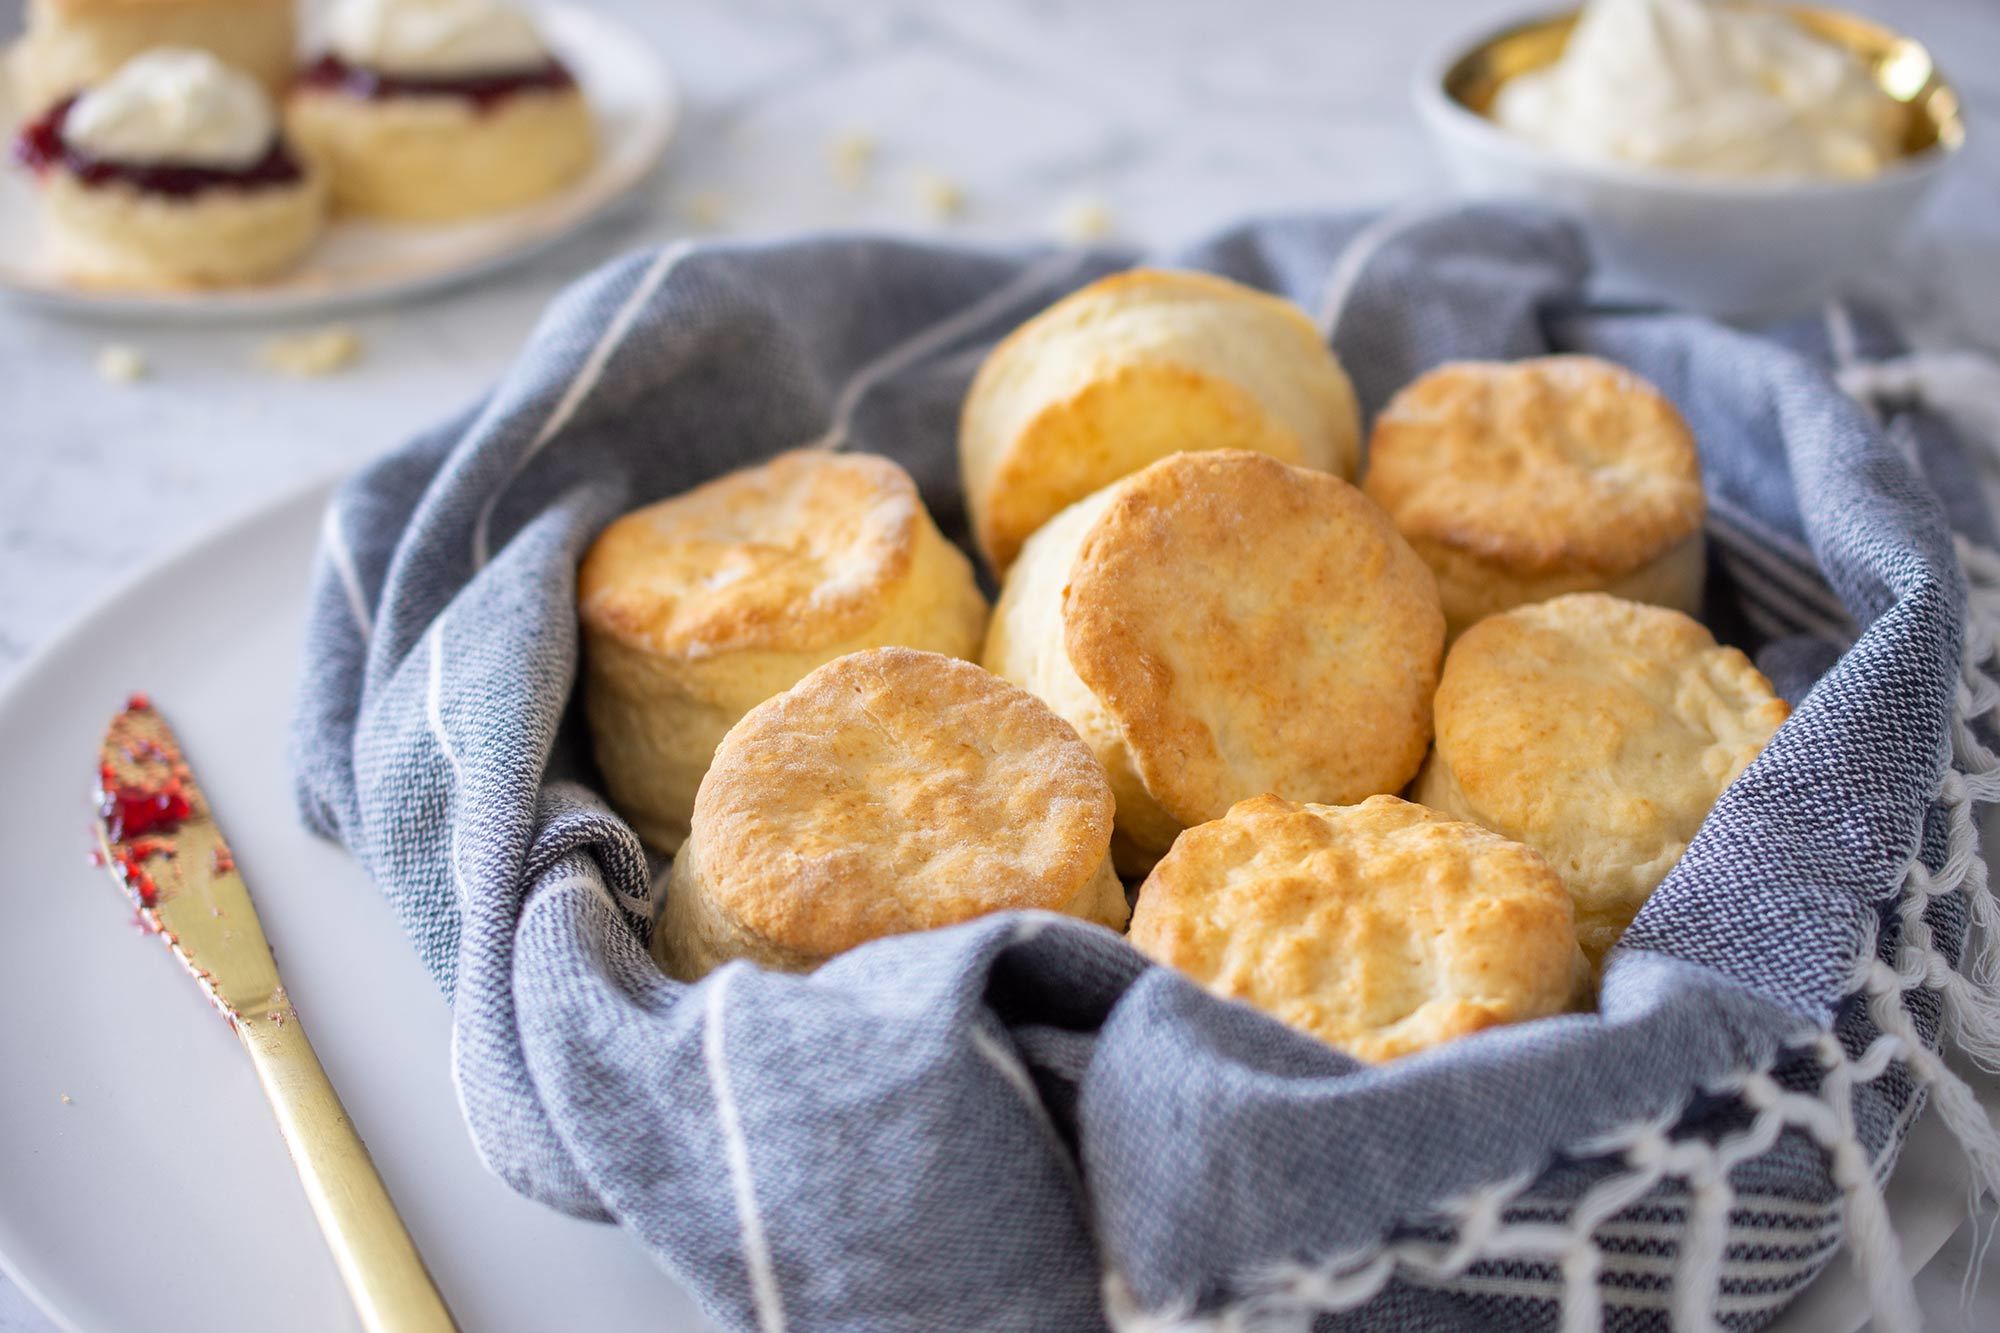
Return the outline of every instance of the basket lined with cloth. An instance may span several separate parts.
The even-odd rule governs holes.
[[[1015,913],[867,944],[802,977],[731,964],[689,986],[663,976],[646,951],[664,877],[599,795],[571,695],[577,672],[575,566],[592,537],[619,512],[801,444],[882,452],[908,468],[948,536],[966,537],[953,450],[958,408],[977,363],[1003,334],[1059,296],[1136,259],[1114,251],[1004,252],[858,238],[668,247],[611,263],[556,300],[510,371],[476,408],[394,452],[344,485],[327,511],[294,738],[301,810],[369,868],[453,1006],[455,1078],[478,1153],[513,1188],[572,1214],[618,1222],[728,1327],[922,1329],[1378,1326],[1422,1328],[1762,1326],[1849,1240],[1885,1321],[1916,1323],[1880,1190],[1904,1134],[1928,1102],[2000,1185],[2000,1141],[1940,1050],[2000,1056],[2000,1005],[1968,932],[1993,920],[1975,814],[2000,788],[1985,718],[1999,704],[2000,562],[1974,473],[1944,423],[1910,403],[1876,416],[1841,391],[1836,373],[1899,351],[1887,326],[1843,307],[1757,337],[1670,312],[1592,307],[1579,235],[1559,216],[1482,206],[1251,223],[1154,262],[1209,270],[1288,296],[1319,316],[1370,416],[1396,389],[1443,360],[1584,352],[1624,363],[1662,389],[1694,428],[1710,499],[1708,624],[1755,656],[1796,712],[1718,806],[1609,960],[1597,1010],[1496,1030],[1387,1065],[1368,1066],[1149,964],[1113,933],[1066,917]]]

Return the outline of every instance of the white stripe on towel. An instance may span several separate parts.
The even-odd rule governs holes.
[[[428,727],[451,771],[451,788],[462,791],[463,773],[459,759],[445,729],[441,706],[443,649],[441,638],[446,618],[441,611],[428,637],[429,655],[425,702],[425,713]],[[453,888],[459,903],[463,906],[469,896],[460,866],[458,837],[460,820],[448,818],[448,862]]]
[[[846,445],[852,417],[866,393],[882,381],[912,366],[1012,307],[1023,298],[1055,282],[1076,269],[1085,257],[1084,251],[1064,251],[1030,267],[1013,280],[957,312],[930,325],[870,360],[851,376],[837,396],[828,428],[819,437],[798,447],[812,449],[837,449]]]
[[[1437,206],[1431,203],[1415,203],[1392,208],[1365,225],[1350,239],[1330,268],[1315,314],[1316,322],[1324,337],[1331,340],[1336,333],[1346,305],[1367,265],[1386,243],[1404,230],[1436,212]]]
[[[723,1004],[727,986],[736,973],[726,969],[712,977],[705,1003],[703,1052],[716,1106],[717,1118],[741,1232],[741,1245],[752,1300],[761,1333],[784,1333],[786,1325],[783,1304],[756,1201],[748,1151],[732,1089],[724,1046]]]
[[[1857,333],[1850,313],[1840,301],[1830,299],[1823,305],[1822,316],[1832,362],[1837,371],[1845,370],[1859,361],[1859,346]]]
[[[599,382],[610,359],[630,329],[642,308],[693,246],[693,240],[684,240],[662,248],[607,326],[533,440],[513,466],[507,481],[493,491],[481,508],[473,527],[472,556],[475,569],[483,566],[490,559],[490,528],[495,507],[510,483],[570,421]]]
[[[372,636],[372,620],[351,551],[342,532],[337,501],[330,501],[323,514],[322,541],[334,571],[343,589],[359,634],[365,644]]]

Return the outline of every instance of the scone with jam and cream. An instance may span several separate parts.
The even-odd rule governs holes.
[[[286,142],[274,106],[255,79],[201,50],[164,48],[131,59],[101,85],[56,104],[22,130],[15,154],[41,177],[51,259],[68,278],[87,285],[147,290],[176,289],[254,282],[277,274],[294,264],[319,234],[326,207],[322,176]]]
[[[294,137],[329,169],[336,207],[358,214],[393,220],[442,222],[484,216],[535,202],[563,189],[587,172],[597,154],[596,130],[590,108],[571,72],[553,55],[534,24],[523,12],[485,0],[344,0],[327,16],[327,50],[304,68],[287,101],[287,125]]]

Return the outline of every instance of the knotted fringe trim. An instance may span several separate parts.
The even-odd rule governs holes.
[[[1936,873],[1912,855],[1896,907],[1899,925],[1893,963],[1883,960],[1872,923],[1860,943],[1849,998],[1863,997],[1878,1035],[1853,1058],[1831,1030],[1803,1033],[1758,1067],[1741,1070],[1700,1090],[1711,1097],[1735,1099],[1753,1116],[1748,1127],[1715,1141],[1671,1136],[1693,1096],[1655,1116],[1576,1145],[1566,1157],[1614,1159],[1620,1168],[1591,1186],[1558,1221],[1514,1217],[1535,1179],[1527,1174],[1490,1184],[1437,1206],[1434,1220],[1450,1239],[1402,1238],[1312,1263],[1284,1263],[1244,1277],[1229,1304],[1199,1316],[1189,1306],[1142,1310],[1115,1271],[1103,1282],[1107,1319],[1121,1333],[1249,1333],[1308,1328],[1317,1315],[1354,1310],[1377,1297],[1392,1280],[1476,1296],[1468,1271],[1486,1262],[1553,1266],[1559,1283],[1512,1283],[1508,1294],[1557,1301],[1563,1333],[1598,1331],[1607,1305],[1637,1305],[1629,1293],[1599,1286],[1607,1258],[1607,1224],[1661,1186],[1679,1182],[1685,1217],[1675,1237],[1668,1312],[1674,1329],[1715,1330],[1731,1244],[1751,1245],[1756,1205],[1739,1196],[1730,1178],[1733,1169],[1770,1151],[1786,1131],[1801,1131],[1822,1149],[1839,1192],[1839,1225],[1863,1282],[1879,1329],[1917,1330],[1922,1320],[1881,1189],[1901,1136],[1872,1158],[1855,1129],[1853,1092],[1900,1065],[1962,1145],[1978,1186],[2000,1195],[2000,1137],[1970,1088],[1921,1037],[1905,998],[1918,991],[1935,996],[1943,1013],[1938,1045],[1954,1047],[1983,1068],[2000,1073],[2000,1001],[1995,994],[2000,917],[1979,842],[1977,805],[2000,801],[2000,755],[1977,734],[1982,718],[2000,728],[2000,553],[1958,542],[1969,586],[1967,626],[1951,734],[1951,757],[1936,797],[1947,820],[1946,854]],[[1957,893],[1964,903],[1968,933],[1956,968],[1939,949],[1926,913],[1935,900]],[[1794,1092],[1777,1081],[1776,1070],[1809,1056],[1822,1072],[1816,1092]],[[1802,1280],[1818,1261],[1800,1260]]]

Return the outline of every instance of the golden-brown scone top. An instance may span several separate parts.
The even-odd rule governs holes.
[[[1576,998],[1588,973],[1576,941],[1570,898],[1546,861],[1527,846],[1387,794],[1347,807],[1292,803],[1267,794],[1238,803],[1224,818],[1185,831],[1141,888],[1129,938],[1136,948],[1219,994],[1238,999],[1368,1062],[1392,1059],[1495,1025],[1560,1013]]]
[[[1566,882],[1576,902],[1579,939],[1596,965],[1682,854],[1723,789],[1758,755],[1790,710],[1741,651],[1718,645],[1706,628],[1685,614],[1598,594],[1574,594],[1488,618],[1460,637],[1448,657],[1436,701],[1437,745],[1415,788],[1416,799],[1539,849]]]
[[[1364,488],[1437,572],[1454,633],[1482,614],[1568,591],[1606,588],[1653,572],[1657,586],[1628,591],[1692,611],[1701,586],[1700,535],[1705,509],[1696,445],[1681,415],[1656,389],[1623,367],[1597,358],[1568,355],[1511,362],[1459,362],[1437,367],[1398,393],[1375,421]],[[1671,569],[1648,569],[1672,557]]]
[[[876,937],[957,923],[985,913],[1013,909],[1059,910],[1121,929],[1127,916],[1124,892],[1107,861],[1114,806],[1103,772],[1069,727],[1026,692],[965,661],[901,648],[879,648],[840,657],[747,714],[720,744],[696,800],[692,835],[677,859],[657,950],[675,976],[697,977],[728,957],[749,957],[772,966],[802,969]]]
[[[996,572],[1004,572],[1028,536],[1067,505],[1168,454],[1184,450],[1242,448],[1352,478],[1359,459],[1359,416],[1351,384],[1323,337],[1303,311],[1281,298],[1206,273],[1137,269],[1100,279],[1052,305],[1002,341],[983,364],[964,403],[959,451],[969,514],[981,549]]]
[[[938,532],[908,475],[890,459],[802,450],[750,467],[622,517],[604,531],[586,555],[579,574],[579,614],[584,640],[584,701],[599,766],[614,804],[651,846],[671,853],[685,839],[700,780],[719,742],[744,713],[843,653],[891,643],[971,658],[979,651],[987,609],[968,558]]]
[[[728,475],[626,515],[609,526],[588,553],[578,580],[581,610],[592,626],[661,653],[693,657],[744,649],[802,649],[851,637],[879,615],[885,590],[905,577],[926,517],[912,480],[894,462],[877,456],[800,450]]]
[[[984,663],[1042,696],[1076,728],[1110,771],[1119,806],[1121,869],[1141,873],[1182,828],[1222,816],[1237,800],[1266,791],[1338,804],[1401,788],[1417,770],[1430,736],[1430,704],[1442,651],[1443,625],[1432,576],[1379,510],[1344,480],[1243,450],[1171,455],[1079,504],[1036,534],[1010,574],[987,638]]]

